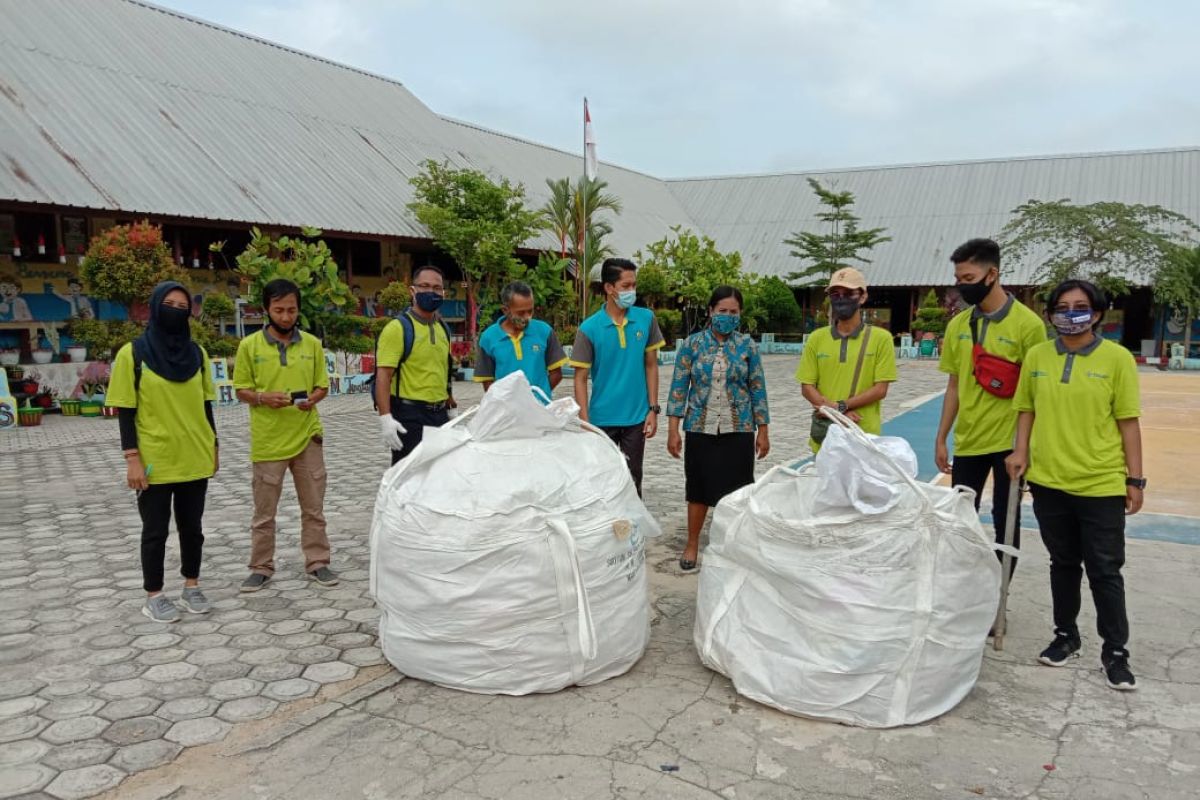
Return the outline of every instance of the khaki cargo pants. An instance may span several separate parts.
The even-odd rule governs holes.
[[[317,437],[298,455],[289,460],[254,462],[252,480],[254,507],[251,531],[251,552],[249,566],[251,572],[271,576],[274,572],[276,514],[286,472],[291,471],[301,511],[301,530],[300,541],[305,561],[305,571],[310,572],[330,563],[330,550],[323,507],[327,479],[321,438]]]

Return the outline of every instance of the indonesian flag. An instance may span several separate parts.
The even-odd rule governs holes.
[[[584,174],[589,181],[597,178],[598,169],[595,139],[586,97],[584,103]]]

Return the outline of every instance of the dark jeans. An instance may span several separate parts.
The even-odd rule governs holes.
[[[978,512],[983,491],[990,473],[993,481],[993,495],[992,510],[996,543],[1003,543],[1007,515],[1008,495],[1011,481],[1005,468],[1004,460],[1012,450],[995,453],[967,456],[955,455],[952,464],[952,484],[956,486],[965,486],[975,491],[975,507]],[[1013,546],[1020,548],[1020,506],[1018,503],[1014,531]],[[1017,559],[1011,559],[1010,578],[1015,570]],[[1003,558],[1003,553],[996,552],[998,557]]]
[[[164,563],[173,503],[176,528],[179,534],[182,566],[181,573],[185,579],[195,579],[199,577],[204,538],[201,525],[205,504],[208,478],[187,482],[151,485],[139,494],[137,502],[143,524],[141,543],[141,562],[145,592],[157,592],[162,590],[164,581]]]
[[[1073,495],[1051,488],[1031,484],[1035,514],[1038,520],[1042,539],[1050,556],[1051,587],[1055,630],[1067,635],[1078,636],[1077,617],[1081,604],[1081,584],[1085,567],[1097,614],[1097,627],[1105,654],[1126,647],[1129,633],[1122,570],[1125,558],[1125,496],[1089,497]]]
[[[620,449],[626,458],[629,469],[637,490],[639,498],[642,494],[643,467],[645,444],[645,433],[643,423],[629,426],[605,427],[600,427]]]
[[[422,440],[424,427],[440,427],[449,421],[448,409],[444,407],[438,409],[425,404],[416,405],[403,402],[398,397],[392,397],[390,401],[391,415],[406,428],[406,432],[400,436],[403,446],[400,451],[393,450],[391,464],[395,464],[414,450]]]

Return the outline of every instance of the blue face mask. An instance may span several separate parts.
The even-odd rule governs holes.
[[[417,292],[415,296],[415,302],[418,308],[428,313],[436,311],[442,306],[444,299],[442,295],[436,292],[430,292]]]
[[[616,296],[616,302],[619,308],[627,310],[635,305],[637,297],[636,290],[619,291]]]
[[[719,334],[724,335],[728,335],[737,330],[740,324],[740,315],[720,314],[713,316],[711,324],[714,331]]]
[[[1054,312],[1051,317],[1051,322],[1061,335],[1077,335],[1092,330],[1092,318],[1093,312],[1089,310],[1073,310],[1069,311]]]

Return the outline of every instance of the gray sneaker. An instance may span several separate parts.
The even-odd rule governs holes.
[[[326,566],[322,566],[308,573],[309,577],[316,581],[323,586],[330,586],[337,585],[339,581],[338,575]]]
[[[186,611],[195,614],[205,614],[210,612],[212,607],[209,601],[203,593],[198,587],[185,587],[181,594],[181,600]]]
[[[244,593],[256,592],[263,588],[271,578],[269,576],[258,573],[253,573],[240,584],[240,591]]]
[[[162,593],[148,598],[142,609],[143,615],[156,622],[165,623],[174,623],[179,621],[180,615],[176,606]]]

